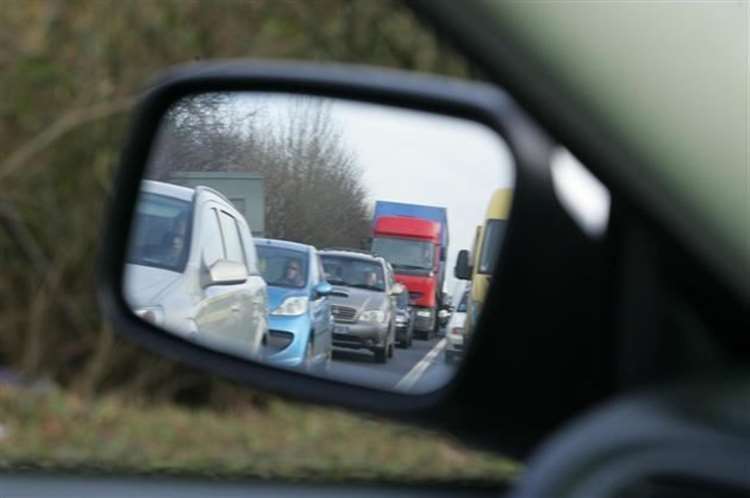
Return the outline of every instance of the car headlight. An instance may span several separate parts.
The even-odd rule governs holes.
[[[416,312],[417,316],[425,318],[430,318],[431,316],[431,312],[428,310],[419,310]]]
[[[308,298],[303,296],[287,297],[276,309],[271,312],[272,315],[294,316],[304,314],[307,310],[308,302]]]
[[[385,312],[381,310],[368,310],[361,313],[359,320],[365,322],[377,323],[385,321]]]
[[[395,318],[396,323],[404,323],[408,322],[408,318],[405,316],[401,315],[397,315]]]
[[[156,326],[161,326],[164,322],[164,312],[162,306],[149,306],[151,307],[146,307],[135,309],[134,312],[137,316],[145,321],[150,323]]]

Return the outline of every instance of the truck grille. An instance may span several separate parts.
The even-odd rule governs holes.
[[[351,307],[336,305],[332,305],[331,310],[333,316],[336,321],[341,321],[350,322],[354,321],[356,314],[356,309]]]

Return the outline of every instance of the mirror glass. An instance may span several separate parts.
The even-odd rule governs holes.
[[[191,96],[180,101],[163,117],[137,201],[124,277],[124,296],[136,315],[167,332],[241,358],[369,386],[408,393],[424,393],[445,385],[459,365],[499,256],[514,183],[513,159],[504,141],[493,130],[473,121],[401,108],[310,96],[269,93],[211,93]],[[463,249],[462,268],[456,271],[457,256]]]

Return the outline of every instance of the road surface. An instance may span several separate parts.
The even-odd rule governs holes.
[[[407,393],[420,394],[434,390],[444,385],[454,375],[456,365],[446,364],[444,354],[445,338],[439,337],[428,341],[415,339],[409,349],[395,348],[394,355],[386,364],[379,364],[375,362],[373,354],[366,350],[356,350],[336,349],[327,376],[359,385],[364,385]]]

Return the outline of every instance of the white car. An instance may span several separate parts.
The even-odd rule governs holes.
[[[206,187],[189,188],[156,181],[144,181],[136,208],[124,278],[126,300],[137,315],[170,332],[228,353],[247,358],[260,358],[268,329],[266,284],[256,266],[257,258],[253,239],[245,219],[221,193]]]
[[[446,328],[446,337],[445,360],[448,364],[452,362],[463,354],[464,348],[464,323],[466,318],[467,304],[469,289],[462,285],[462,290],[459,290],[460,294],[452,300],[458,303],[453,312]]]

